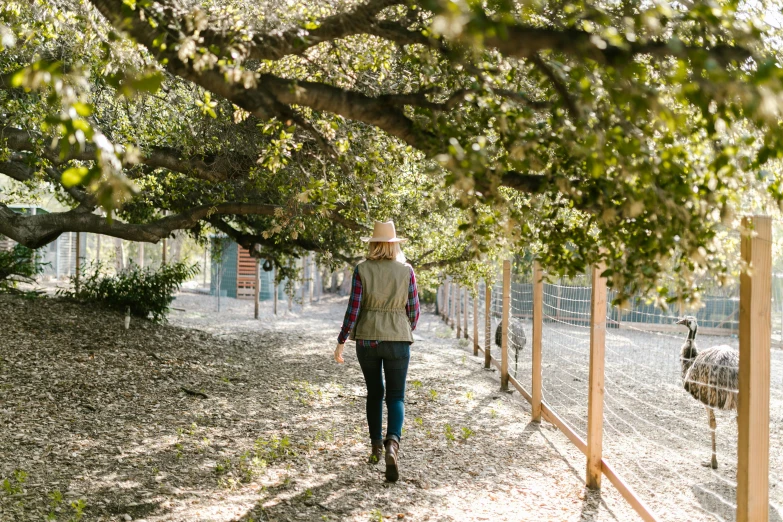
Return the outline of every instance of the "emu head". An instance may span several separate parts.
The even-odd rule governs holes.
[[[679,325],[684,325],[688,327],[689,331],[690,331],[689,338],[695,338],[696,333],[698,328],[698,324],[696,318],[693,316],[684,316],[675,323]]]
[[[688,326],[689,331],[688,336],[681,349],[681,358],[683,377],[685,379],[686,374],[698,354],[695,344],[695,339],[698,326],[695,316],[685,316],[676,322],[676,324]]]
[[[695,317],[691,316],[686,316],[677,321],[677,324],[688,326],[689,331],[687,339],[683,345],[681,351],[681,358],[684,365],[688,366],[690,365],[686,361],[692,361],[698,354],[695,344],[696,333],[698,328],[698,325]]]

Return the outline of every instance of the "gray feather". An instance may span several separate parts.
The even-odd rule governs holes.
[[[738,377],[739,355],[737,350],[725,345],[707,348],[701,351],[692,359],[683,358],[683,386],[693,397],[707,406],[723,410],[736,410],[738,393]]]
[[[518,318],[511,318],[509,322],[509,346],[518,351],[522,350],[526,344],[526,336],[522,320]],[[498,347],[502,347],[502,321],[498,326],[495,333],[495,343]]]

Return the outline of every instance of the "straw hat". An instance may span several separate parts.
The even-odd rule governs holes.
[[[396,230],[393,221],[385,222],[380,222],[376,221],[374,225],[373,236],[371,237],[361,237],[360,239],[365,242],[403,242],[408,240],[405,238],[398,238],[396,235]]]

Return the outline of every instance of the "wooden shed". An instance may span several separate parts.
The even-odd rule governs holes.
[[[210,292],[213,295],[219,295],[240,299],[253,299],[255,294],[255,273],[256,265],[255,260],[246,249],[234,242],[221,237],[213,237],[211,243],[213,255],[212,260]],[[259,300],[273,299],[274,274],[260,269],[259,279],[260,283]],[[258,265],[263,265],[262,259]],[[283,297],[281,292],[278,297]]]

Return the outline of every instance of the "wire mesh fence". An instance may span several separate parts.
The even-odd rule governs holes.
[[[783,349],[772,349],[771,369],[770,414],[770,502],[773,512],[777,518],[770,516],[770,520],[783,521]]]
[[[642,296],[631,300],[631,311],[610,307],[607,317],[604,412],[604,455],[663,520],[677,520],[686,505],[694,520],[731,519],[736,506],[732,491],[736,488],[737,438],[736,411],[724,411],[716,404],[703,404],[684,389],[684,385],[702,385],[694,374],[686,377],[690,354],[682,350],[690,329],[685,325],[676,325],[677,317],[648,304]],[[700,336],[692,342],[697,350],[721,344],[726,353],[737,354],[736,328],[728,325],[723,336]],[[716,379],[722,372],[721,365],[707,365],[704,399],[720,388],[724,392],[736,396],[737,380]],[[709,420],[714,413],[719,426],[716,451],[717,470],[711,467],[711,436],[717,433]],[[718,321],[703,320],[714,327]]]
[[[500,326],[502,319],[503,302],[502,298],[503,292],[502,279],[498,277],[498,281],[491,287],[490,306],[490,333],[491,331],[490,347],[493,353],[497,354],[497,358],[500,359],[500,337],[498,334],[498,327]]]
[[[555,283],[544,283],[543,289],[542,386],[543,400],[565,420],[582,438],[586,438],[587,428],[587,400],[586,387],[588,380],[590,341],[589,325],[591,288],[585,281],[575,281],[567,282],[562,280]]]
[[[736,520],[738,479],[738,433],[739,289],[738,285],[703,297],[703,308],[682,314],[664,311],[639,295],[621,308],[610,305],[615,295],[608,291],[606,312],[603,399],[603,459],[618,473],[629,492],[661,520],[682,520],[685,511],[689,520]],[[589,442],[588,417],[592,281],[587,274],[578,278],[544,283],[541,320],[542,386],[544,404],[581,438]],[[528,391],[532,389],[533,282],[518,278],[510,284],[508,348],[508,373]],[[775,348],[776,334],[773,320],[770,391],[769,520],[783,521],[783,350]],[[479,285],[476,293],[479,346],[486,346],[484,335],[491,333],[492,356],[499,361],[500,327],[503,314],[503,286],[500,281],[493,286],[489,309],[490,331],[484,325],[485,286]],[[773,294],[772,311],[783,315],[783,284]],[[472,314],[472,297],[468,300],[467,313]]]
[[[474,296],[475,289],[466,289],[467,294],[466,309],[466,322],[467,328],[464,337],[470,341],[469,345],[472,350],[473,343],[474,327],[474,320],[477,320],[476,313],[477,315],[477,302],[475,294]]]
[[[783,521],[783,274],[774,274],[772,282],[772,347],[770,363],[770,378],[771,382],[770,397],[770,437],[769,441],[770,459],[770,521]]]
[[[486,310],[486,284],[482,282],[477,287],[477,293],[476,297],[477,303],[477,339],[476,341],[479,346],[485,346],[486,342],[486,317],[487,319]]]
[[[532,279],[526,278],[511,282],[510,289],[510,303],[508,347],[509,374],[527,389],[531,390],[532,378],[532,357],[531,346],[533,303],[533,290]]]

